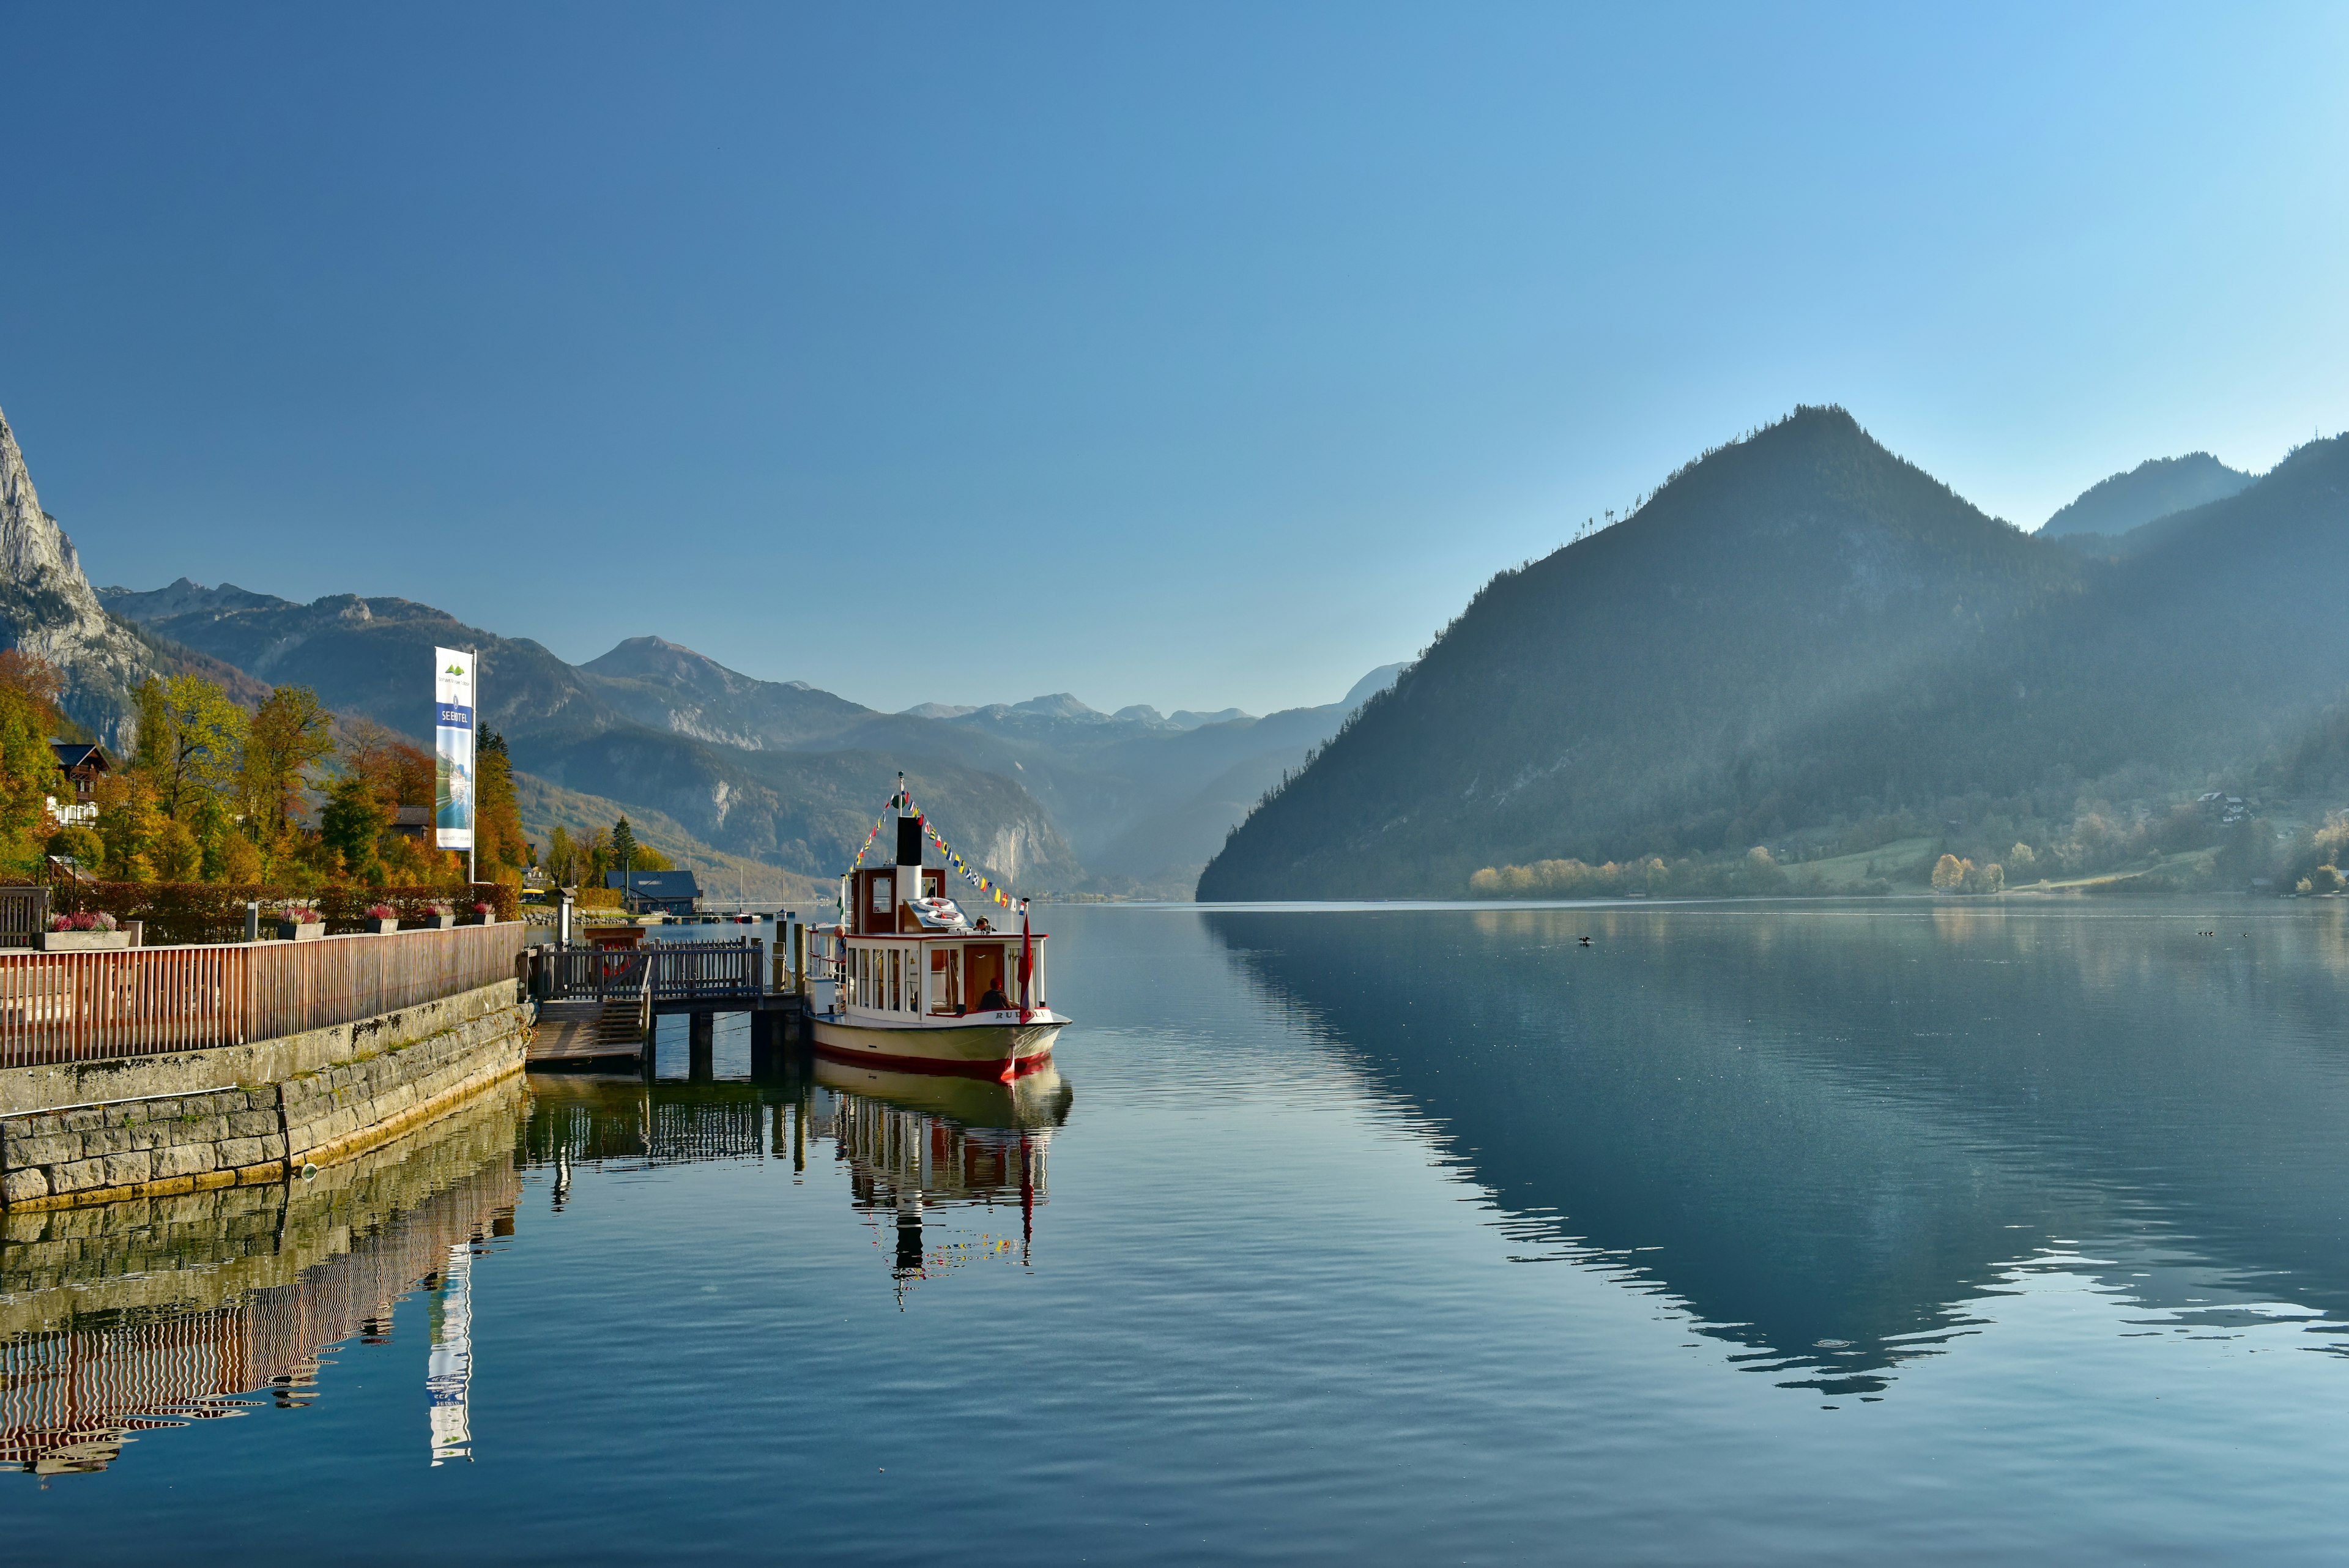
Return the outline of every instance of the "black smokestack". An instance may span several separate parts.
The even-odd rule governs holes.
[[[924,824],[919,816],[899,816],[897,823],[897,841],[895,859],[897,865],[918,867],[923,859]]]

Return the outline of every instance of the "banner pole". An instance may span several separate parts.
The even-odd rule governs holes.
[[[477,879],[477,848],[481,827],[479,736],[480,732],[480,674],[478,650],[476,647],[469,650],[471,689],[472,726],[470,738],[471,777],[472,833],[469,836],[468,857],[468,878],[469,893]]]

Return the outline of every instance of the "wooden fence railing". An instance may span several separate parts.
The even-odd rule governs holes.
[[[0,1068],[100,1060],[249,1043],[393,1012],[516,976],[516,960],[531,931],[518,922],[293,942],[131,949],[98,952],[0,952]]]
[[[655,1002],[736,1000],[758,994],[767,987],[762,941],[747,940],[719,942],[653,942],[636,949],[551,950],[543,961],[550,966],[551,995],[557,1000],[627,1000],[648,989]]]
[[[32,948],[36,934],[47,930],[51,903],[50,888],[45,885],[0,886],[0,948]]]

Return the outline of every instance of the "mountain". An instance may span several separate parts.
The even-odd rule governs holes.
[[[636,637],[575,668],[528,639],[504,639],[410,600],[336,596],[304,605],[229,585],[211,589],[185,579],[152,592],[107,589],[106,604],[159,640],[168,639],[265,680],[312,685],[336,711],[361,712],[420,738],[423,714],[413,677],[435,644],[477,648],[481,655],[483,722],[509,736],[517,767],[545,784],[657,814],[710,855],[750,857],[800,875],[825,875],[854,851],[901,767],[963,849],[1016,886],[1181,896],[1246,807],[1331,732],[1385,671],[1369,678],[1346,702],[1268,716],[1101,712],[1066,692],[988,707],[882,713],[800,682],[759,680],[660,637]]]
[[[1771,850],[1797,859],[1870,848],[1911,833],[1997,855],[2011,842],[2039,843],[2087,860],[2131,834],[2152,853],[2209,851],[2250,876],[2280,854],[2265,825],[2222,834],[2189,804],[2210,790],[2250,790],[2289,821],[2315,825],[2349,788],[2349,624],[2332,608],[2349,578],[2349,437],[2313,441],[2235,493],[2137,525],[2126,553],[2085,554],[1992,520],[1874,442],[1842,410],[1811,409],[1686,467],[1628,521],[1490,583],[1426,655],[1245,823],[1201,877],[1204,899],[1460,894],[1475,867]]]
[[[867,752],[924,765],[941,763],[1015,780],[1041,805],[1086,872],[1070,885],[1093,890],[1184,897],[1222,837],[1260,794],[1330,733],[1370,691],[1392,681],[1394,668],[1368,676],[1344,701],[1256,719],[1236,710],[1164,716],[1141,705],[1105,714],[1067,692],[978,707],[925,704],[897,714],[879,713],[800,682],[770,682],[737,673],[696,652],[657,638],[637,638],[578,668],[582,689],[643,725],[752,751]]]
[[[1743,847],[1795,826],[1982,786],[2002,771],[1968,728],[1987,676],[1992,707],[2019,630],[2082,591],[2092,564],[1991,517],[1872,441],[1842,409],[1809,409],[1683,468],[1630,519],[1491,582],[1423,657],[1238,829],[1200,880],[1202,899],[1459,894],[1476,867],[1572,856],[1588,860]]]
[[[2104,479],[2052,515],[2038,532],[2045,538],[2082,535],[2118,536],[2161,517],[2233,496],[2252,483],[2253,476],[2227,467],[2207,452],[2195,452],[2182,457],[2149,460],[2130,472]]]
[[[692,650],[655,637],[638,637],[579,667],[606,701],[640,723],[750,750],[789,749],[833,739],[861,721],[882,717],[876,712],[800,681],[771,682],[743,676]]]
[[[47,659],[67,678],[64,708],[70,717],[119,748],[131,736],[132,694],[142,680],[158,670],[158,650],[107,613],[83,573],[76,551],[56,520],[42,508],[15,433],[0,412],[0,619],[8,645]]]
[[[900,756],[843,745],[819,753],[765,748],[865,711],[824,693],[740,677],[689,651],[649,639],[621,646],[592,670],[574,669],[533,640],[502,639],[411,600],[333,596],[304,605],[233,587],[209,590],[185,581],[152,594],[119,594],[111,602],[160,634],[270,682],[311,685],[335,711],[364,715],[429,742],[424,680],[435,645],[479,649],[482,723],[507,735],[516,767],[552,784],[661,815],[714,851],[763,862],[802,876],[832,876],[861,845],[900,767],[966,852],[1015,886],[1049,888],[1075,886],[1083,870],[1047,814],[1017,783],[932,755]],[[667,683],[672,700],[655,703],[647,694]]]
[[[518,809],[526,839],[543,847],[558,825],[578,838],[595,829],[608,830],[618,815],[627,815],[637,839],[664,852],[678,867],[698,872],[705,892],[720,897],[737,896],[812,908],[828,903],[833,896],[833,879],[787,871],[762,861],[716,850],[657,811],[564,788],[528,773],[515,774]]]

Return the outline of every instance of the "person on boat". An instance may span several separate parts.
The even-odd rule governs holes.
[[[979,1000],[976,1010],[981,1012],[1008,1011],[1012,1006],[999,985],[991,984]]]

